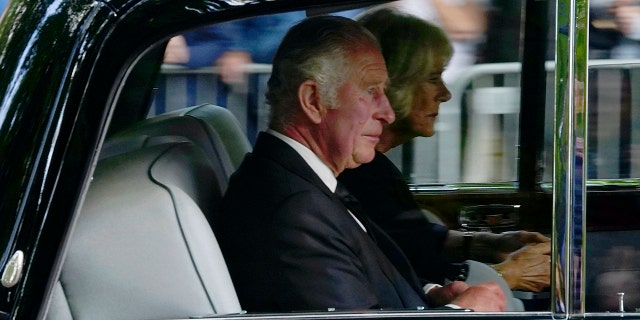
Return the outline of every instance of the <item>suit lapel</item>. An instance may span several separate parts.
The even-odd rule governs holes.
[[[261,132],[257,139],[253,152],[256,155],[267,158],[279,164],[286,170],[287,170],[307,181],[320,189],[326,194],[337,199],[334,194],[324,183],[319,177],[299,154],[285,142],[274,136],[265,132]]]
[[[415,272],[403,252],[391,238],[379,227],[373,222],[370,223],[371,228],[370,232],[374,233],[377,241],[377,245],[380,250],[389,261],[415,291],[422,297],[424,296],[422,285]],[[390,270],[384,270],[389,278]]]
[[[335,201],[342,204],[345,209],[345,213],[347,213],[347,208],[335,193],[330,190],[298,153],[285,142],[270,134],[261,132],[257,139],[252,153],[256,156],[265,157],[277,163],[282,167],[312,184],[321,190],[328,196]],[[377,238],[379,237],[383,240],[377,244],[373,242],[372,238],[365,234],[363,234],[371,243],[372,248],[378,257],[381,269],[390,281],[397,286],[398,282],[397,276],[400,275],[408,284],[424,301],[425,297],[422,291],[421,285],[403,253],[391,239],[375,224],[368,217],[364,216],[363,219],[367,219],[371,229],[367,231],[370,232]],[[399,296],[405,296],[399,286],[397,289]]]

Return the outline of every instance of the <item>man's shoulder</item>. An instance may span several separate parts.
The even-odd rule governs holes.
[[[265,188],[265,191],[275,188],[302,184],[304,179],[286,166],[286,161],[274,159],[257,154],[249,153],[238,168],[231,176],[229,180],[229,186],[231,189],[233,185],[238,184],[244,185],[245,189],[249,185],[255,185],[256,188]]]
[[[230,178],[227,190],[225,193],[223,201],[228,205],[236,206],[257,206],[269,203],[274,205],[279,202],[284,198],[288,198],[295,194],[312,193],[321,193],[320,187],[312,183],[280,161],[276,161],[269,157],[253,154],[248,154],[242,163]],[[243,199],[251,199],[251,201],[241,200]]]

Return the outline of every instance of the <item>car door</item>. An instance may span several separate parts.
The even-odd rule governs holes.
[[[505,204],[518,217],[504,226],[489,226],[535,230],[549,235],[553,239],[552,286],[535,311],[508,315],[525,318],[580,317],[593,312],[597,316],[619,316],[620,297],[626,297],[625,311],[634,311],[633,296],[636,271],[637,190],[633,163],[634,95],[634,62],[601,63],[587,61],[588,1],[584,0],[528,1],[494,1],[493,26],[486,35],[485,65],[473,70],[479,78],[450,84],[456,91],[450,105],[443,106],[439,134],[430,140],[403,147],[393,157],[406,174],[421,205],[441,218],[451,228],[460,228],[459,215],[465,208],[484,204],[494,209]],[[285,10],[320,9],[343,2],[283,1],[151,1],[63,2],[35,2],[12,2],[9,16],[21,22],[16,28],[26,34],[43,30],[48,32],[25,40],[12,37],[11,24],[2,18],[3,41],[16,51],[1,57],[5,71],[2,75],[4,94],[2,125],[2,206],[0,237],[4,252],[0,260],[4,280],[20,265],[22,272],[16,283],[2,283],[0,309],[5,318],[42,318],[46,312],[51,290],[63,263],[70,230],[79,213],[109,126],[115,131],[144,118],[152,91],[154,73],[145,68],[144,52],[161,56],[163,52],[150,50],[175,35],[216,22]],[[395,318],[464,317],[458,312],[372,311],[271,314],[260,318]],[[246,109],[236,114],[249,136],[264,126],[264,109]],[[605,99],[601,93],[615,91],[598,87],[617,84],[618,94]],[[620,258],[621,263],[608,268],[601,262]],[[261,103],[258,95],[243,96],[249,103]],[[609,112],[607,99],[623,101]],[[27,23],[20,16],[27,12],[38,18]],[[600,130],[591,131],[593,118],[598,116]],[[616,160],[609,161],[612,147],[618,143]],[[597,172],[590,176],[591,160],[596,164]],[[603,284],[617,283],[622,286],[601,288]],[[258,65],[256,74],[268,73]],[[28,51],[34,55],[32,60],[26,59]]]

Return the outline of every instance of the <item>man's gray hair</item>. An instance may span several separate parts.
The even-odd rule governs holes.
[[[298,104],[297,92],[300,84],[307,80],[313,80],[317,82],[321,98],[329,102],[330,106],[334,108],[338,88],[344,83],[351,73],[351,63],[355,57],[353,53],[365,46],[378,46],[377,41],[373,35],[358,23],[348,18],[333,16],[320,16],[306,19],[291,28],[284,38],[277,51],[273,61],[273,68],[266,95],[267,102],[271,107],[270,128],[282,128],[287,125],[296,112]]]

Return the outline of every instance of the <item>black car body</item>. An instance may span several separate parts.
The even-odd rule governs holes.
[[[46,316],[54,287],[61,271],[74,227],[80,213],[106,138],[146,118],[156,92],[156,80],[162,77],[161,68],[166,42],[172,36],[211,24],[260,15],[293,10],[307,10],[311,15],[371,5],[377,1],[311,0],[126,0],[101,1],[79,0],[17,0],[9,3],[0,22],[0,242],[3,249],[0,260],[4,280],[15,280],[0,287],[0,319],[40,319]],[[589,4],[587,0],[536,1],[517,1],[525,13],[521,31],[523,46],[519,139],[517,180],[506,183],[413,185],[420,204],[439,213],[450,226],[457,227],[457,214],[462,207],[481,204],[499,204],[520,205],[520,227],[549,234],[553,240],[553,281],[546,307],[539,311],[514,314],[471,314],[403,311],[324,312],[265,315],[249,313],[217,316],[260,318],[373,318],[486,317],[559,318],[572,317],[640,317],[636,314],[589,312],[585,307],[585,280],[581,276],[592,262],[587,260],[586,231],[632,231],[640,229],[638,182],[633,176],[612,180],[600,179],[589,184],[584,159],[588,133],[586,115],[588,81],[587,45]],[[636,103],[629,100],[626,114],[621,119],[634,119]],[[553,178],[545,181],[541,170],[544,154],[552,155],[544,172]],[[550,78],[545,67],[550,49],[555,63]],[[550,85],[553,103],[548,104],[544,93]],[[638,63],[624,62],[619,69],[632,68]],[[634,135],[630,134],[621,140],[629,145]],[[627,128],[635,128],[631,120],[625,122]],[[17,277],[10,277],[17,267]]]

